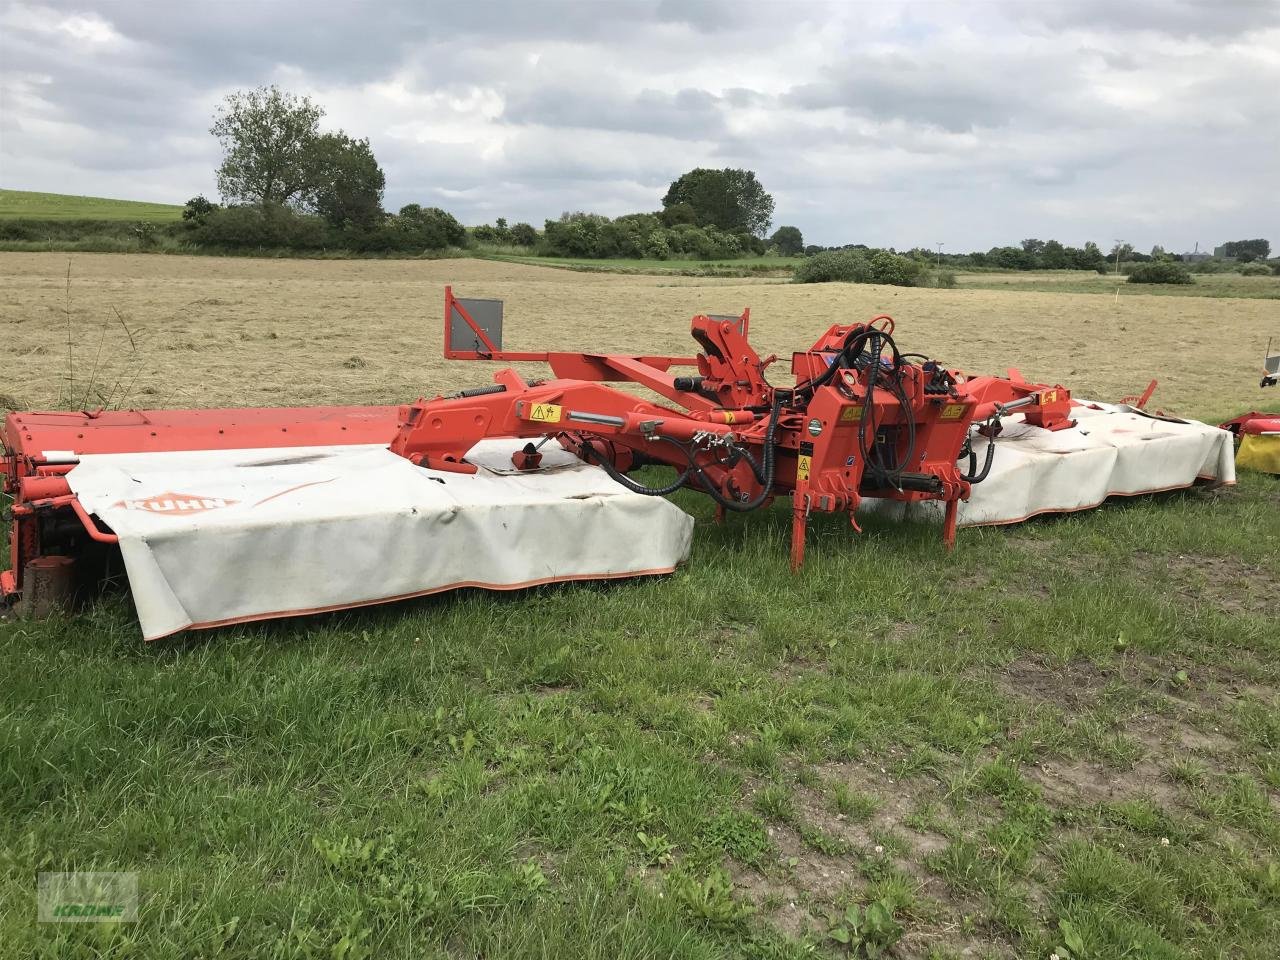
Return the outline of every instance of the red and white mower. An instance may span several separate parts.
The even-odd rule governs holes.
[[[855,530],[862,505],[936,516],[948,547],[960,525],[1015,523],[1037,514],[1088,509],[1111,497],[1234,481],[1230,434],[1205,424],[1150,415],[1136,406],[1082,401],[1061,385],[1029,383],[1014,369],[1002,377],[969,375],[923,355],[899,351],[890,317],[828,328],[812,346],[791,354],[786,387],[765,377],[776,356],[761,358],[748,341],[749,316],[698,315],[691,322],[699,353],[686,357],[504,351],[501,301],[456,298],[445,290],[444,350],[447,358],[546,362],[554,377],[530,382],[506,368],[487,386],[396,407],[22,412],[7,416],[3,433],[5,490],[13,497],[9,571],[0,574],[0,593],[39,614],[121,559],[147,640],[182,630],[357,606],[467,586],[507,589],[558,581],[634,576],[672,571],[690,552],[692,519],[663,496],[685,487],[712,498],[719,514],[761,509],[781,497],[790,499],[792,567],[803,564],[807,521],[814,512],[845,512]],[[646,464],[675,468],[675,478],[659,482],[632,474]]]

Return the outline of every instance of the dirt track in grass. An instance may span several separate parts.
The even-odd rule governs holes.
[[[1000,372],[1014,364],[1029,378],[1068,385],[1077,395],[1111,399],[1139,392],[1152,376],[1162,381],[1154,405],[1191,415],[1214,416],[1256,407],[1260,401],[1255,372],[1267,335],[1280,333],[1280,301],[1124,294],[1120,296],[983,290],[937,290],[837,284],[807,285],[761,280],[602,275],[487,261],[322,261],[52,253],[0,253],[0,354],[6,373],[0,393],[26,408],[75,405],[196,406],[399,402],[490,380],[489,364],[447,362],[441,358],[442,288],[452,282],[458,294],[505,299],[507,348],[691,353],[687,319],[697,312],[734,313],[751,306],[753,339],[762,355],[777,352],[783,380],[789,352],[809,345],[828,325],[888,313],[897,319],[901,349],[924,352],[971,372]],[[68,381],[68,318],[74,351],[74,394]]]

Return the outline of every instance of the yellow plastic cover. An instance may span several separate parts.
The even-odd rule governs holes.
[[[1238,467],[1280,475],[1280,436],[1274,436],[1243,434],[1237,454],[1236,461]]]

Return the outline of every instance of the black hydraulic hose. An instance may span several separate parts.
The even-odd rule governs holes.
[[[694,455],[690,450],[671,438],[658,436],[653,439],[673,444],[685,454],[689,465],[673,482],[661,487],[650,487],[633,480],[620,471],[606,458],[598,454],[588,441],[582,444],[585,459],[591,459],[599,465],[615,480],[634,493],[651,496],[667,496],[686,485],[691,476],[695,476],[705,491],[718,503],[728,509],[740,512],[757,509],[772,491],[776,460],[775,436],[782,407],[782,398],[776,395],[766,433],[761,493],[745,504],[725,497],[715,487],[696,463]],[[755,473],[757,468],[754,459],[747,451],[743,451]]]
[[[589,441],[583,441],[582,448],[584,454],[589,452],[591,458],[608,473],[611,478],[633,492],[638,494],[650,496],[667,496],[684,486],[693,471],[692,467],[680,473],[672,483],[661,487],[650,487],[633,480],[625,474],[620,471],[606,458],[597,454]]]
[[[987,478],[993,464],[995,449],[995,440],[993,436],[988,438],[988,446],[983,467],[981,472],[977,472],[977,457],[970,446],[969,453],[969,474],[961,473],[961,479],[972,484],[980,483]]]
[[[745,448],[740,447],[736,450],[748,463],[757,482],[764,483],[765,478],[762,466],[750,451]]]
[[[916,430],[915,419],[911,412],[909,399],[900,381],[894,381],[893,389],[907,425],[907,440],[906,451],[894,474],[896,486],[901,486],[901,477],[906,468],[911,464],[916,446]]]
[[[903,472],[911,462],[916,445],[915,424],[910,408],[910,403],[902,386],[900,376],[903,359],[890,335],[874,328],[862,332],[854,341],[860,347],[856,357],[861,355],[863,346],[869,344],[867,351],[866,392],[863,402],[863,414],[859,421],[858,436],[859,447],[872,479],[878,485],[900,488]],[[875,442],[876,425],[872,420],[874,390],[879,386],[891,394],[902,412],[907,434],[906,452],[898,466],[890,468],[885,461],[884,452]],[[888,372],[882,368],[884,348],[887,343],[894,355]],[[872,430],[871,443],[866,442],[868,427]]]
[[[736,512],[746,512],[760,507],[772,491],[776,462],[776,449],[775,445],[776,429],[783,404],[781,396],[776,392],[765,440],[763,476],[756,474],[762,486],[760,493],[750,501],[744,503],[728,498],[715,486],[696,463],[693,452],[668,438],[657,437],[679,446],[689,460],[691,473],[695,475],[703,491],[724,508]],[[747,456],[755,471],[754,459],[746,450],[739,448],[740,452]]]
[[[757,496],[746,502],[739,502],[724,496],[711,482],[699,468],[697,472],[698,479],[704,489],[715,501],[726,509],[737,512],[746,512],[759,508],[771,494],[775,475],[776,458],[775,435],[782,408],[782,399],[776,393],[764,441],[764,477],[761,481],[761,489]]]

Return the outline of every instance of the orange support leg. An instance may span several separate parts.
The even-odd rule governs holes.
[[[791,552],[791,569],[793,573],[799,570],[804,560],[805,544],[807,528],[808,502],[808,495],[798,490],[793,495],[793,522]]]
[[[951,499],[946,502],[943,537],[944,546],[949,550],[955,547],[959,500]]]

